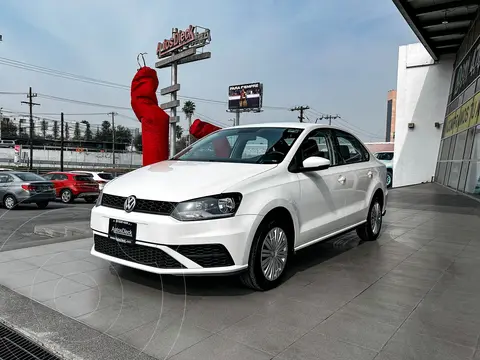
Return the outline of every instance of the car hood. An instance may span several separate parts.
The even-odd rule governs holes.
[[[247,164],[216,162],[174,161],[164,161],[152,165],[146,166],[126,174],[107,183],[104,188],[104,193],[121,196],[128,196],[133,195],[142,199],[178,202],[201,197],[218,194],[240,182],[274,168],[278,165],[252,164]]]

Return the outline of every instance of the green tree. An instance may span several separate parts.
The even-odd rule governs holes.
[[[110,121],[109,121],[106,120],[101,123],[100,131],[100,135],[99,141],[110,142],[114,139],[111,138],[113,137],[111,125]]]
[[[9,139],[15,139],[17,136],[17,132],[18,130],[16,125],[12,122],[10,118],[3,118],[1,121],[1,134],[2,138]]]
[[[65,140],[69,140],[70,136],[70,130],[69,125],[70,124],[66,123],[64,125],[64,138]]]
[[[74,127],[74,131],[73,140],[80,140],[81,138],[81,134],[80,123],[78,122],[76,122]]]
[[[134,137],[133,144],[137,151],[142,151],[142,134],[140,133]]]
[[[126,127],[121,125],[117,125],[115,128],[115,142],[118,144],[128,144],[130,145],[132,141],[132,134],[131,130]]]
[[[192,117],[196,109],[196,105],[193,101],[187,100],[184,104],[182,110],[185,114],[188,126],[187,133],[188,131],[188,138],[187,145],[189,145],[193,140],[193,138],[189,133],[192,121]]]
[[[85,125],[85,129],[84,138],[85,141],[91,141],[93,138],[93,134],[91,130],[91,126],[89,122],[85,120],[82,120],[81,123]]]
[[[48,124],[47,120],[46,119],[42,119],[41,122],[41,130],[42,136],[45,140],[47,138]]]
[[[183,131],[184,131],[182,127],[180,125],[176,124],[176,136],[177,140],[180,140],[183,136]]]
[[[53,133],[53,137],[54,139],[58,139],[59,137],[59,125],[57,120],[54,120],[53,125],[52,131]]]

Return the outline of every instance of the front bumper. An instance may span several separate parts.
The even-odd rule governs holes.
[[[251,244],[256,227],[260,219],[254,215],[243,215],[222,219],[200,221],[182,222],[167,216],[139,213],[127,213],[121,210],[101,206],[92,208],[91,225],[94,235],[94,244],[90,254],[109,261],[145,271],[158,274],[190,275],[225,274],[238,272],[247,268]],[[135,245],[122,244],[108,238],[109,222],[110,218],[137,223],[136,241]]]

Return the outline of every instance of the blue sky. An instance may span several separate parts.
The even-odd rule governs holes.
[[[358,130],[357,134],[365,140],[381,140],[384,136],[387,91],[396,87],[398,46],[418,41],[390,0],[270,0],[254,1],[206,0],[202,1],[140,0],[65,1],[57,0],[3,0],[0,13],[0,32],[5,40],[0,45],[0,57],[117,83],[129,85],[137,69],[136,57],[139,52],[147,52],[147,64],[154,67],[156,44],[170,35],[172,27],[185,28],[192,24],[210,28],[213,38],[208,50],[212,52],[212,59],[179,67],[180,95],[226,101],[228,85],[259,81],[264,83],[264,105],[286,107],[309,105],[313,110],[306,113],[311,122],[322,113],[339,114]],[[35,92],[84,101],[130,107],[130,95],[128,91],[68,80],[6,66],[0,63],[0,91],[26,92],[31,85]],[[95,107],[38,98],[42,106],[34,108],[36,112],[69,113],[110,112],[108,108]],[[225,104],[196,101],[198,117],[228,125],[232,115],[227,113]],[[266,109],[261,114],[242,114],[241,123],[296,120],[297,113],[285,110]],[[0,95],[0,107],[16,111],[26,111],[22,96]],[[169,69],[158,70],[161,88],[170,85]],[[100,123],[107,116],[70,116],[71,121],[86,119],[93,123]],[[120,116],[117,122],[132,127],[140,126],[136,120]],[[115,110],[125,115],[134,116],[130,110]],[[338,125],[352,126],[340,121]]]

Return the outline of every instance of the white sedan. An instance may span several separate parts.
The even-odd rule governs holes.
[[[376,240],[380,233],[387,202],[386,167],[372,155],[358,138],[344,130],[329,126],[301,123],[270,123],[240,126],[220,130],[196,142],[169,160],[138,169],[113,180],[106,184],[91,214],[91,225],[94,235],[94,244],[90,254],[118,264],[154,273],[179,275],[240,274],[246,285],[258,290],[266,290],[276,287],[284,278],[288,264],[296,251],[350,230],[355,230],[363,241]]]

